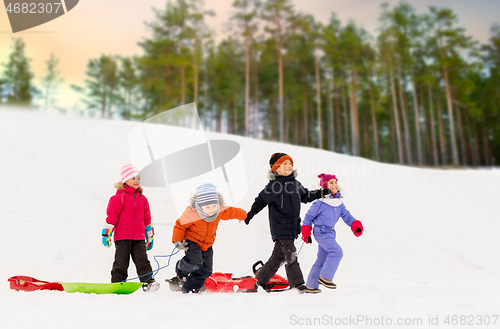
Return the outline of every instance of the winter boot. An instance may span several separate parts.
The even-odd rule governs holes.
[[[306,286],[306,289],[304,291],[305,293],[312,294],[321,293],[321,290],[317,288],[310,288]]]
[[[332,289],[336,289],[336,284],[332,282],[329,282],[324,279],[320,277],[318,281],[319,283],[327,288]]]
[[[299,291],[300,294],[309,293],[308,290],[311,288],[309,288],[303,284],[302,284],[295,286],[290,289],[295,289]],[[310,293],[312,293],[311,291]]]
[[[259,292],[260,291],[270,292],[270,291],[273,287],[273,285],[271,284],[262,284],[258,282],[260,281],[256,281],[256,282],[254,285],[254,289],[248,290],[249,291]],[[259,289],[260,288],[262,289]]]
[[[143,291],[149,293],[155,292],[156,291],[160,289],[160,285],[159,283],[154,281],[154,279],[150,282],[145,282],[142,287]]]
[[[176,276],[170,279],[166,279],[165,281],[169,283],[169,286],[172,291],[182,291],[182,287],[183,285],[186,281],[186,277],[182,277]]]

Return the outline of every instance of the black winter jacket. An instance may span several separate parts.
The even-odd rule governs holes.
[[[307,203],[315,200],[321,198],[322,189],[311,191],[303,187],[301,183],[295,178],[295,171],[292,175],[286,176],[275,175],[255,199],[251,210],[256,214],[262,210],[265,206],[269,206],[269,215],[270,229],[273,241],[280,239],[296,239],[299,235],[301,231],[300,203]]]

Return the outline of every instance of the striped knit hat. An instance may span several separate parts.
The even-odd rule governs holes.
[[[219,204],[219,200],[216,189],[216,186],[212,184],[208,183],[200,186],[196,188],[197,196],[197,202],[200,207],[212,204]]]
[[[131,164],[127,164],[122,167],[120,171],[121,173],[121,181],[124,183],[130,179],[138,175],[139,175],[139,170]]]

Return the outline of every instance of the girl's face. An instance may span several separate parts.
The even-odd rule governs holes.
[[[136,176],[126,181],[125,184],[135,189],[139,187],[140,183],[140,177],[138,176]]]
[[[333,179],[329,180],[327,184],[327,188],[328,188],[332,191],[332,195],[333,194],[337,193],[338,189],[337,180]]]
[[[276,173],[277,171],[278,175],[285,176],[289,176],[293,171],[293,165],[291,161],[290,160],[286,160],[277,168]]]
[[[212,204],[208,205],[202,206],[201,207],[204,213],[210,216],[214,214],[217,210],[217,204]]]

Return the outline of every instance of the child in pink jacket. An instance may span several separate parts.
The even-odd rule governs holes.
[[[147,199],[143,194],[143,188],[139,185],[140,181],[139,172],[133,165],[129,164],[121,167],[121,181],[115,184],[117,191],[115,195],[110,198],[107,209],[107,218],[102,233],[102,242],[105,247],[111,247],[111,238],[114,234],[115,249],[116,247],[115,258],[111,273],[111,282],[121,282],[127,279],[127,273],[131,256],[136,268],[141,282],[144,282],[143,290],[152,292],[159,289],[159,283],[156,283],[152,275],[152,268],[148,259],[146,251],[152,249],[154,240],[153,239],[154,232],[151,223],[151,217],[149,204]]]

